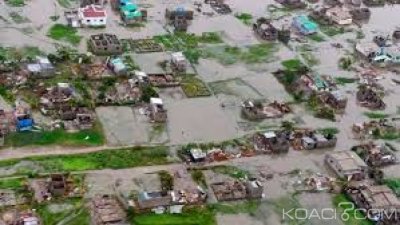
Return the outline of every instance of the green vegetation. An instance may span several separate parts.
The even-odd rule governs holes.
[[[339,194],[333,197],[333,203],[339,213],[343,213],[345,210],[347,215],[349,215],[348,220],[342,222],[346,225],[371,225],[375,224],[373,222],[366,219],[359,219],[365,217],[361,212],[360,210],[356,210],[354,206],[351,201],[347,197],[345,194]],[[342,204],[345,203],[347,204]]]
[[[326,35],[331,37],[345,33],[346,31],[344,27],[338,27],[330,25],[326,25],[324,26],[320,26],[320,30]]]
[[[232,214],[245,213],[251,214],[255,213],[258,209],[260,205],[260,201],[251,200],[249,201],[240,202],[232,203],[219,203],[208,205],[209,209],[216,213],[228,214]]]
[[[317,33],[307,36],[309,39],[315,42],[324,42],[325,40],[325,38],[319,34]]]
[[[30,146],[52,145],[71,146],[96,146],[104,144],[104,137],[101,130],[100,125],[96,125],[95,128],[87,130],[82,130],[77,132],[71,133],[61,129],[51,131],[29,132],[20,132],[8,134],[5,138],[5,146],[11,146],[15,147]]]
[[[320,63],[319,59],[314,56],[311,52],[303,52],[299,54],[302,56],[300,57],[302,57],[309,67],[315,66],[319,64]]]
[[[183,214],[162,214],[158,215],[153,213],[143,214],[132,216],[131,223],[137,225],[217,225],[215,220],[214,215],[211,211],[206,208],[192,208],[190,209],[184,209]]]
[[[47,172],[58,172],[63,171],[67,172],[74,171],[80,171],[111,168],[112,169],[130,168],[131,167],[166,164],[169,162],[167,158],[168,153],[165,147],[135,147],[133,148],[106,150],[88,153],[65,155],[61,155],[41,156],[24,158],[20,160],[8,160],[0,161],[0,167],[12,166],[16,164],[21,160],[35,162]]]
[[[65,199],[61,202],[42,204],[38,205],[36,208],[39,215],[42,220],[43,224],[54,225],[63,223],[61,221],[68,222],[64,224],[72,225],[76,225],[89,224],[90,222],[90,216],[88,211],[85,207],[82,199],[78,198],[74,199],[69,199],[65,200]]]
[[[194,75],[187,74],[182,76],[181,85],[181,87],[187,97],[191,98],[192,97],[197,97],[210,96],[211,94],[209,90],[203,81]]]
[[[388,130],[386,131],[382,130],[381,132],[381,130],[377,128],[372,131],[372,136],[376,139],[389,140],[393,140],[400,139],[400,132],[399,132],[395,130]]]
[[[389,114],[387,114],[383,112],[365,112],[364,115],[371,119],[384,119],[389,117]]]
[[[319,130],[317,131],[324,135],[335,135],[339,133],[340,132],[338,128],[334,127],[329,127],[325,128],[317,129]]]
[[[205,177],[203,172],[201,171],[203,170],[196,169],[191,171],[190,172],[191,176],[194,181],[195,182],[199,185],[203,187],[203,188],[207,187],[207,185]]]
[[[335,83],[338,85],[342,85],[354,83],[356,82],[356,79],[354,78],[338,77],[335,78]]]
[[[159,172],[158,173],[160,179],[161,185],[162,190],[164,191],[168,191],[173,190],[174,184],[174,177],[167,171],[163,170]]]
[[[203,49],[201,56],[207,58],[213,58],[218,60],[221,64],[228,65],[233,64],[239,61],[249,64],[268,62],[271,62],[273,59],[273,53],[279,50],[279,45],[272,43],[266,43],[260,44],[250,46],[246,48],[243,48],[227,46],[207,48]]]
[[[74,45],[78,45],[80,42],[82,37],[78,35],[77,34],[77,29],[70,27],[66,25],[60,24],[55,24],[49,29],[48,36],[51,38],[55,40],[64,41],[68,42]]]
[[[146,103],[150,102],[150,98],[154,97],[158,97],[159,96],[157,92],[152,86],[148,85],[147,85],[142,88],[142,92],[141,101],[146,102]]]
[[[23,0],[9,0],[5,1],[9,6],[16,7],[21,7],[25,5],[25,1]]]
[[[239,179],[249,177],[250,173],[247,171],[234,166],[220,165],[222,166],[216,166],[212,167],[212,171],[216,173],[224,174],[229,176],[233,178]]]
[[[71,5],[71,0],[57,0],[58,4],[62,7],[65,8],[69,8],[73,5]]]
[[[351,69],[351,67],[355,60],[351,56],[347,56],[345,57],[341,57],[339,60],[339,68],[344,69],[342,70],[347,70],[347,71]]]
[[[246,25],[251,25],[252,23],[253,16],[251,14],[247,13],[237,13],[236,12],[235,17],[241,21]]]
[[[16,23],[18,24],[30,22],[28,21],[31,21],[27,18],[22,16],[16,12],[10,12],[9,15],[12,20]]]
[[[0,179],[0,189],[12,189],[14,190],[22,188],[26,181],[26,179],[24,178],[20,178],[20,177],[18,178],[4,178]]]
[[[384,179],[383,183],[389,187],[391,189],[392,189],[394,193],[398,196],[400,196],[400,178],[387,178],[389,179]]]
[[[15,101],[15,97],[9,89],[4,86],[0,86],[0,96],[2,96],[2,97],[5,101],[9,103],[13,103]]]
[[[281,62],[282,66],[284,66],[286,70],[296,71],[301,68],[305,66],[304,65],[299,59],[291,59],[287,60]]]

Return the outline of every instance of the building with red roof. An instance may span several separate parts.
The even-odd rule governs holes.
[[[92,27],[106,26],[107,15],[106,11],[103,7],[96,5],[91,4],[93,5],[88,5],[84,7],[79,9],[78,15],[82,25],[85,26],[94,26]]]

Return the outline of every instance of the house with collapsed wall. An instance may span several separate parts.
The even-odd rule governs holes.
[[[289,140],[289,136],[285,132],[281,132],[269,131],[271,132],[262,133],[258,133],[253,136],[253,138],[254,148],[257,153],[285,153],[289,151],[290,144]]]
[[[0,224],[9,225],[45,225],[34,211],[35,210],[27,210],[23,211],[13,210],[8,210],[2,214],[0,221]]]
[[[162,99],[158,98],[150,98],[150,102],[148,110],[149,110],[149,116],[152,121],[161,123],[166,122],[167,118],[167,111],[164,107],[164,105]]]
[[[126,214],[116,198],[110,195],[95,195],[91,200],[89,206],[90,212],[92,219],[94,225],[102,225],[123,224],[126,220]]]
[[[55,69],[54,65],[50,62],[48,58],[46,57],[37,56],[34,63],[27,64],[27,71],[29,71],[30,76],[34,77],[35,78],[44,78],[53,76],[55,73]]]
[[[300,138],[301,142],[302,149],[309,150],[318,149],[331,148],[335,147],[337,142],[337,138],[333,135],[329,134],[325,135],[317,133],[309,133],[311,134],[304,135]]]
[[[325,161],[328,166],[341,178],[348,180],[362,180],[367,177],[368,167],[366,163],[355,153],[351,151],[338,151],[336,152],[329,153],[325,155]]]
[[[352,16],[350,13],[349,9],[343,7],[335,6],[337,7],[333,7],[326,10],[326,16],[333,22],[338,25],[348,25],[352,24],[353,20],[352,21]]]
[[[364,107],[371,109],[377,110],[381,110],[386,108],[386,105],[377,91],[370,87],[362,85],[363,86],[360,86],[356,94],[356,97],[359,104]]]
[[[165,18],[168,24],[173,26],[175,31],[178,31],[185,32],[193,19],[194,13],[194,12],[191,8],[179,6],[178,7],[168,8],[166,9],[165,14]]]
[[[380,222],[377,224],[391,225],[400,223],[400,201],[397,197],[395,193],[388,187],[384,185],[364,185],[352,185],[346,188],[346,192],[350,197],[355,204],[358,209],[365,210],[369,219],[376,222]]]
[[[258,199],[262,198],[263,194],[263,188],[262,184],[258,181],[254,179],[245,182],[239,181],[229,181],[219,182],[211,184],[211,188],[215,196],[218,201],[232,201],[248,199]]]
[[[398,162],[394,154],[384,145],[379,145],[375,144],[372,142],[369,143],[356,146],[355,146],[351,149],[358,154],[369,166],[373,167],[377,167],[394,164]]]
[[[341,92],[338,90],[334,90],[332,91],[326,91],[322,92],[319,94],[319,98],[323,103],[327,105],[331,108],[337,110],[344,110],[346,107],[348,100],[346,96]]]
[[[122,53],[123,51],[123,47],[117,36],[113,34],[101,33],[103,34],[99,34],[90,36],[89,43],[90,50],[95,54],[100,55],[118,55]]]
[[[279,118],[283,117],[283,115],[291,112],[291,111],[290,107],[286,104],[275,101],[269,104],[266,104],[262,103],[264,102],[247,100],[242,103],[242,112],[245,117],[252,120],[255,120],[271,118]]]
[[[256,23],[253,24],[253,30],[257,36],[264,40],[270,41],[274,41],[278,39],[278,29],[275,28],[268,19],[262,17],[257,19]]]

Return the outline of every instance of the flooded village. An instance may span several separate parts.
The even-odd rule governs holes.
[[[400,99],[400,6],[396,0],[204,0],[58,0],[50,1],[28,0],[2,0],[0,7],[0,224],[11,225],[298,225],[396,225],[400,224]]]

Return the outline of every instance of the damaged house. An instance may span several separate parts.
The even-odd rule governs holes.
[[[283,115],[291,112],[291,110],[288,105],[284,103],[280,103],[276,101],[267,105],[266,105],[259,101],[255,101],[247,100],[242,103],[242,113],[248,118],[254,120],[264,119],[271,118],[278,118],[283,117]]]
[[[370,143],[357,146],[355,146],[351,149],[354,151],[370,166],[373,167],[377,167],[394,164],[398,162],[394,154],[388,149],[383,145],[377,145],[371,142]]]
[[[373,185],[364,185],[360,184],[362,185],[351,186],[346,189],[346,192],[359,209],[365,210],[369,219],[378,223],[376,224],[392,225],[400,223],[400,202],[396,195],[389,187],[382,185],[375,186]]]
[[[123,49],[123,47],[117,36],[112,34],[102,33],[103,34],[99,34],[90,36],[89,42],[89,46],[91,50],[94,54],[103,55],[118,55],[122,53]]]
[[[150,98],[149,111],[149,115],[151,120],[155,122],[159,122],[161,123],[166,122],[167,118],[167,111],[164,107],[162,99],[158,98]]]
[[[136,208],[141,211],[145,211],[161,207],[167,207],[172,205],[172,197],[170,193],[168,192],[140,192],[138,196],[136,203]]]
[[[176,33],[176,31],[181,32],[185,32],[193,19],[194,12],[193,10],[182,7],[176,7],[174,8],[166,9],[165,13],[165,17],[167,21],[168,24],[173,26]]]
[[[301,140],[301,149],[311,150],[316,149],[332,148],[336,146],[337,140],[337,139],[334,135],[330,134],[323,135],[323,134],[316,133],[312,132],[308,132],[306,133],[301,135],[300,142]],[[296,150],[299,147],[295,147]],[[296,143],[295,139],[293,142]],[[295,143],[294,146],[296,146]]]
[[[115,224],[115,225],[124,223],[126,220],[126,215],[123,209],[117,200],[114,196],[106,195],[97,195],[91,199],[90,206],[90,211],[92,219],[95,225],[110,225]]]
[[[372,88],[364,85],[360,86],[356,94],[356,97],[359,104],[364,107],[375,110],[382,110],[386,108],[386,105],[383,101],[379,93]]]
[[[349,9],[343,7],[335,6],[337,7],[333,7],[326,10],[326,16],[333,22],[338,25],[348,25],[352,24],[352,16],[350,13]]]
[[[257,19],[256,23],[253,24],[253,30],[257,36],[264,40],[269,41],[274,41],[278,39],[278,30],[273,26],[269,20],[263,17]]]
[[[347,102],[348,101],[346,96],[342,94],[339,90],[332,90],[334,91],[329,91],[323,92],[319,94],[319,97],[322,102],[327,105],[331,108],[337,110],[343,110],[346,108]]]
[[[37,56],[34,63],[33,63],[27,65],[27,69],[32,77],[39,78],[44,78],[53,76],[55,73],[55,68],[52,63],[51,63],[47,57],[43,57]]]
[[[245,182],[237,181],[229,181],[219,182],[211,184],[211,188],[213,191],[215,196],[218,201],[232,201],[248,199],[258,199],[262,198],[263,194],[263,187],[261,183],[255,179],[250,180]]]
[[[175,52],[171,54],[171,68],[174,69],[172,70],[180,73],[184,73],[185,72],[188,65],[188,61],[182,52]]]
[[[271,131],[269,132],[256,134],[253,138],[254,148],[257,152],[264,153],[285,153],[289,151],[290,144],[289,141],[289,136],[283,132],[277,132]]]
[[[325,155],[325,161],[328,166],[341,178],[348,180],[362,180],[367,177],[368,167],[366,163],[355,153],[351,151],[338,151],[336,152],[329,153]]]

